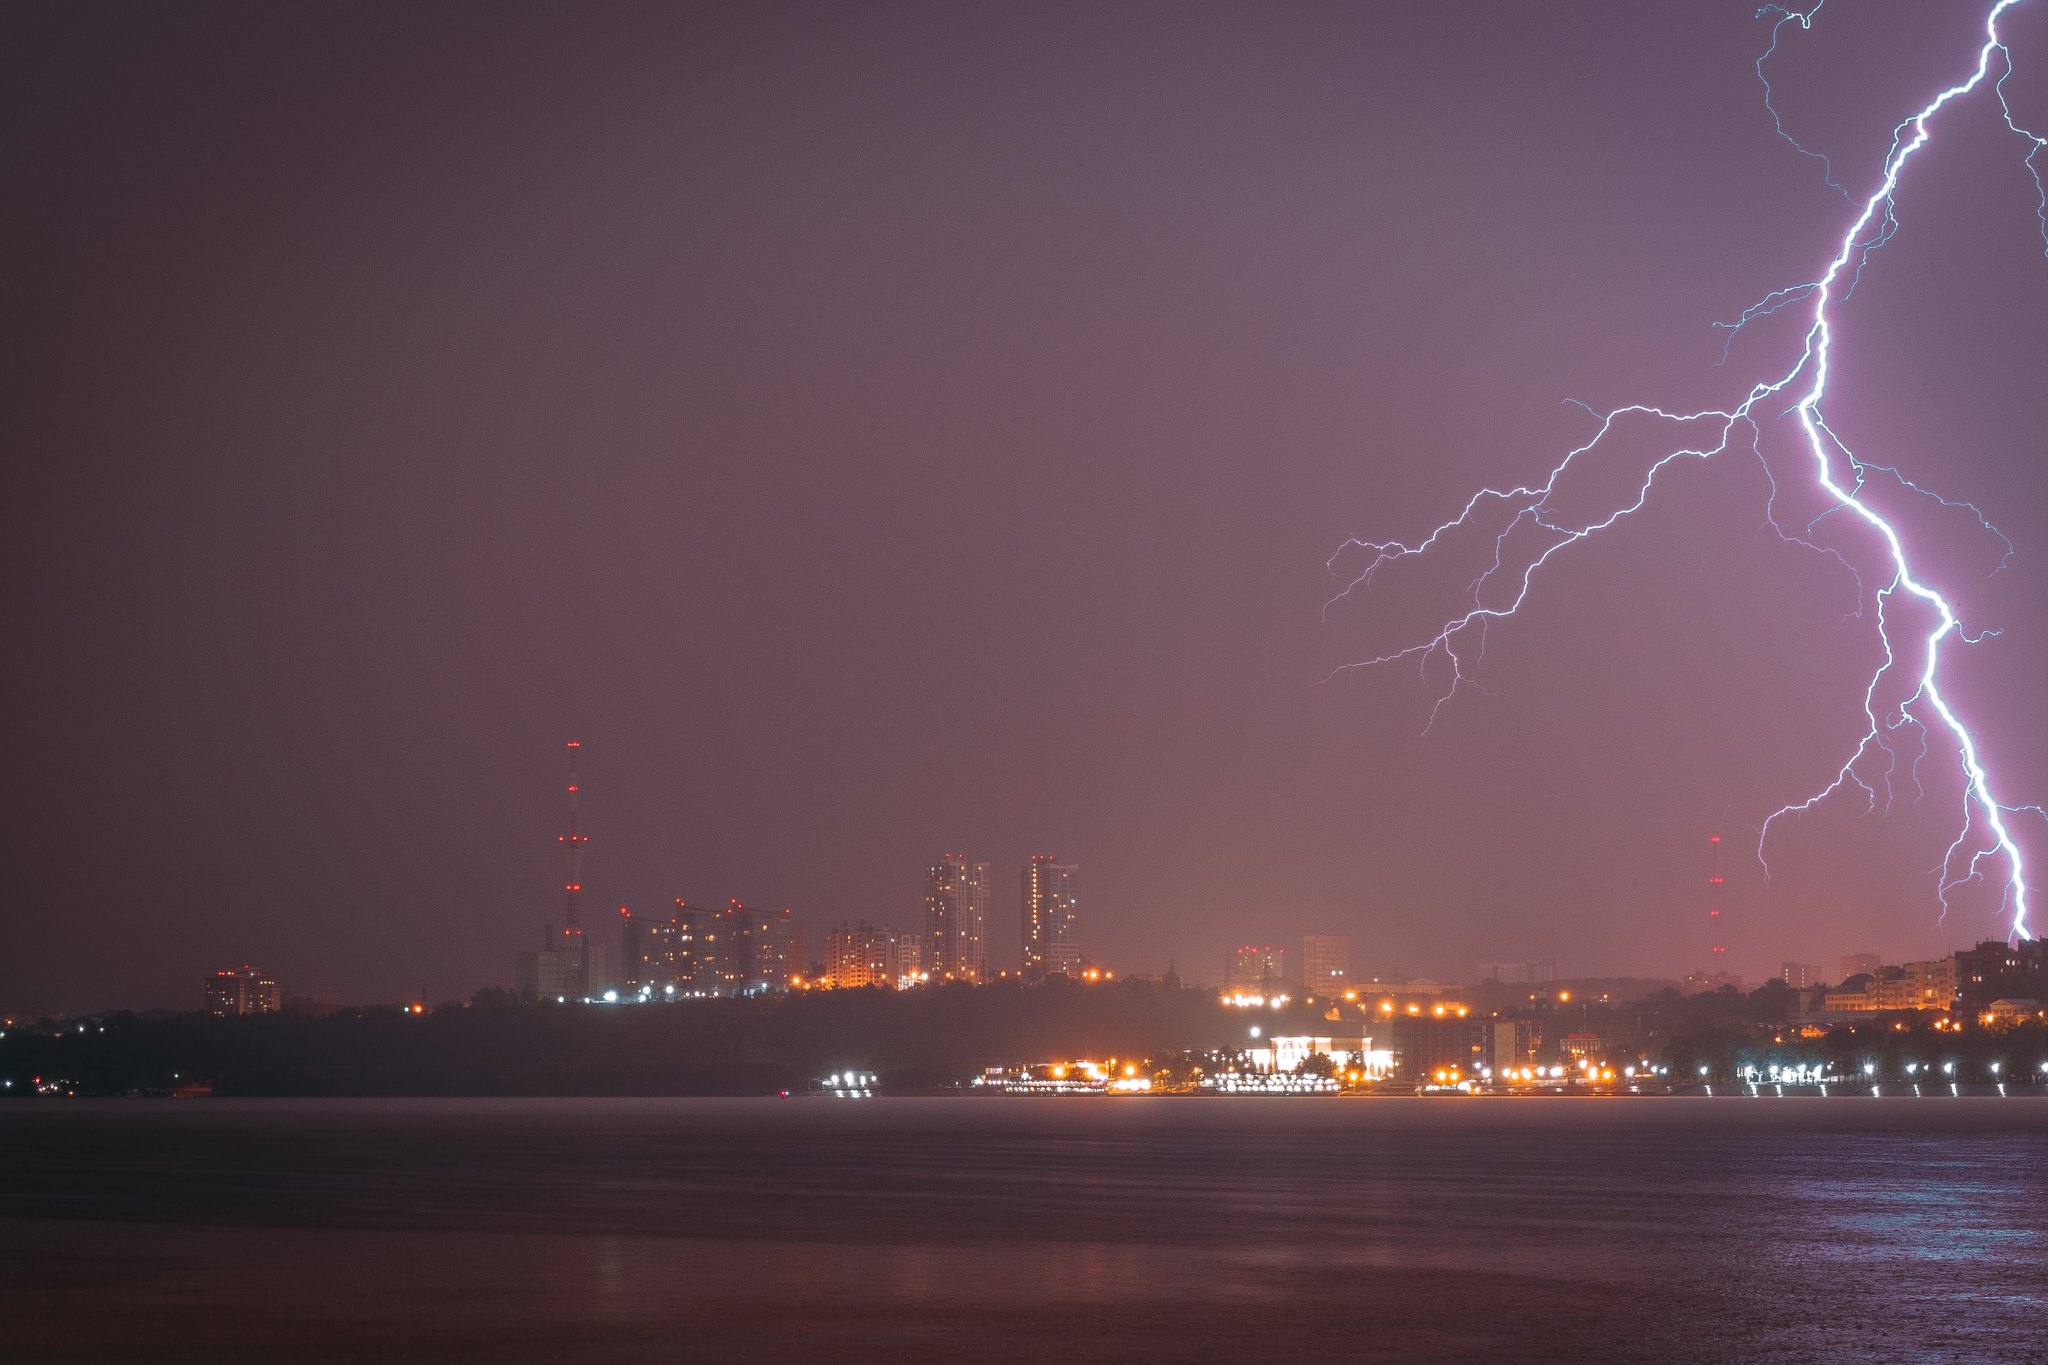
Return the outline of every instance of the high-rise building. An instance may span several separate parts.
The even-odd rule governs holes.
[[[957,980],[979,982],[987,979],[985,927],[989,888],[989,865],[985,862],[970,863],[961,854],[945,854],[927,870],[925,894],[927,969],[935,981]]]
[[[1035,979],[1053,974],[1078,975],[1080,964],[1077,924],[1078,908],[1078,865],[1057,863],[1051,854],[1033,854],[1022,871],[1022,966],[1025,977]]]
[[[794,917],[792,909],[785,906],[771,925],[770,939],[772,959],[778,973],[773,979],[777,989],[787,989],[801,978],[805,964],[805,945],[803,927]]]
[[[1839,960],[1839,973],[1838,982],[1845,982],[1854,976],[1863,975],[1875,976],[1883,963],[1880,954],[1871,953],[1843,954]]]
[[[921,978],[921,936],[907,931],[874,927],[864,922],[850,929],[845,922],[825,935],[823,984],[837,988],[876,986],[904,989],[916,984]]]
[[[1284,969],[1284,950],[1267,946],[1244,945],[1234,950],[1226,959],[1226,987],[1233,991],[1272,995],[1280,992],[1286,981]]]
[[[1309,995],[1330,999],[1340,999],[1350,988],[1350,938],[1344,935],[1309,935],[1304,937],[1303,970],[1303,987]]]
[[[204,984],[205,1011],[216,1016],[244,1015],[274,1013],[281,1009],[281,987],[265,974],[245,964],[240,968],[224,968],[208,976]]]
[[[729,994],[756,994],[766,991],[787,990],[801,970],[802,956],[801,931],[788,907],[778,911],[758,910],[734,899],[718,911],[713,929],[724,989]]]
[[[1822,975],[1824,970],[1821,965],[1787,961],[1782,965],[1780,975],[1789,987],[1799,991],[1825,985]]]
[[[621,906],[621,982],[628,991],[637,992],[643,987],[660,996],[717,994],[724,984],[723,968],[712,916],[677,899],[675,912],[665,919],[635,915]]]

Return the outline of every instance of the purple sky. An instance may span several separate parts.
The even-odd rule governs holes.
[[[1468,976],[1477,961],[1553,956],[1567,972],[1677,975],[1704,965],[1704,838],[1726,831],[1730,966],[1755,978],[1857,949],[1915,958],[2004,930],[1984,897],[1937,923],[1930,875],[1957,815],[1954,781],[1930,765],[1925,799],[1872,819],[1847,799],[1781,830],[1768,886],[1746,852],[1765,813],[1824,784],[1856,738],[1872,642],[1843,571],[1761,529],[1764,482],[1754,459],[1677,470],[1640,518],[1560,559],[1426,738],[1433,689],[1409,670],[1323,675],[1405,638],[1469,577],[1469,564],[1401,576],[1322,621],[1327,556],[1345,539],[1419,536],[1482,485],[1537,478],[1591,426],[1565,402],[1723,404],[1789,357],[1786,327],[1746,333],[1723,369],[1713,323],[1823,263],[1849,209],[1772,129],[1752,67],[1768,28],[1737,0],[1679,6],[15,6],[4,19],[9,365],[7,952],[0,954],[0,1008],[196,1005],[200,972],[246,959],[325,999],[447,998],[510,979],[511,956],[558,916],[561,741],[584,741],[591,917],[729,897],[795,907],[814,935],[844,917],[916,924],[921,866],[955,848],[995,864],[994,961],[1016,961],[1017,867],[1040,849],[1083,864],[1084,950],[1113,968],[1216,978],[1226,944],[1348,931],[1361,972]],[[2019,143],[1982,97],[1946,116],[1899,198],[1902,226],[1844,310],[1830,414],[1858,452],[1983,506],[2017,544],[2011,565],[1966,516],[1906,508],[1943,587],[1999,639],[1955,660],[1952,689],[2013,800],[2047,797],[2048,581],[2048,275]],[[1983,6],[1844,3],[1787,39],[1771,70],[1786,121],[1865,192],[1898,119],[1969,67]],[[2009,19],[2015,111],[2048,125],[2048,2]]]

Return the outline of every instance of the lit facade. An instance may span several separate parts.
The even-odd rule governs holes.
[[[1885,972],[1877,984],[1881,1009],[1897,1008],[1929,1010],[1946,1010],[1954,1006],[1959,986],[1958,964],[1954,957],[1944,959],[1904,963],[1895,977]]]
[[[1309,935],[1304,937],[1302,965],[1304,990],[1307,994],[1332,1000],[1341,999],[1351,987],[1350,972],[1350,938],[1344,935]]]
[[[1880,966],[1874,974],[1859,974],[1859,988],[1827,991],[1823,996],[1823,1007],[1829,1013],[1851,1013],[1908,1010],[1949,1010],[1956,1002],[1960,977],[1957,958],[1907,963],[1900,967]]]
[[[988,978],[986,955],[986,919],[989,891],[989,865],[985,862],[969,863],[962,854],[945,854],[927,870],[925,892],[927,969],[934,981],[958,980],[978,983]]]
[[[2034,1022],[2042,1018],[2044,1013],[2041,1001],[2030,998],[2012,999],[2002,998],[1989,1003],[1982,1016],[1982,1021],[1985,1025],[1995,1027],[2010,1027],[2017,1024]]]
[[[788,907],[778,911],[754,909],[733,898],[715,914],[713,923],[722,987],[729,994],[756,994],[766,991],[787,990],[802,970],[802,932]]]
[[[1606,1040],[1594,1033],[1569,1033],[1560,1041],[1559,1050],[1560,1060],[1568,1064],[1586,1063],[1590,1065],[1604,1060],[1607,1046]]]
[[[1364,1078],[1382,1079],[1392,1071],[1393,1053],[1386,1049],[1375,1049],[1370,1036],[1275,1036],[1247,1052],[1253,1068],[1262,1073],[1292,1073],[1313,1055],[1327,1056],[1337,1071],[1358,1070]]]
[[[1055,974],[1078,975],[1081,961],[1078,939],[1078,865],[1057,863],[1050,854],[1032,854],[1022,873],[1022,967],[1028,980]]]
[[[238,969],[222,969],[208,976],[204,983],[205,1010],[216,1017],[275,1013],[281,1009],[281,987],[273,980],[246,964]]]
[[[1956,953],[1952,959],[1958,972],[1957,986],[1962,1006],[1972,1012],[1983,1011],[1998,998],[2048,999],[2048,940],[2035,939],[2011,944],[1997,940],[1983,941],[1975,948]]]
[[[845,923],[826,934],[824,945],[824,973],[820,984],[836,988],[856,988],[874,986],[903,989],[918,983],[922,975],[922,937],[912,932],[886,928],[876,928],[864,922],[850,929]]]
[[[1491,1027],[1490,1065],[1498,1075],[1537,1064],[1542,1043],[1540,1028],[1535,1021],[1524,1019],[1493,1020]]]
[[[1809,964],[1789,961],[1782,964],[1780,976],[1790,988],[1797,990],[1805,990],[1828,984],[1822,979],[1823,967],[1818,964]]]
[[[725,983],[716,917],[677,899],[675,912],[665,919],[635,915],[621,906],[621,981],[629,992],[646,987],[663,996],[716,994]]]

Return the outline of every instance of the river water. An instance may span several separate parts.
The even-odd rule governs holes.
[[[2048,1100],[1834,1099],[1125,1099],[126,1101],[33,1102],[0,1106],[0,1356],[10,1360],[548,1361],[1029,1360],[1140,1361],[2048,1361]]]

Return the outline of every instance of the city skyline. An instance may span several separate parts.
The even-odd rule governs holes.
[[[7,145],[9,534],[0,538],[9,711],[1,792],[0,1251],[22,1286],[8,1341],[22,1359],[1051,1361],[1343,1359],[1609,1362],[2038,1359],[2048,1181],[2028,1156],[2048,1113],[2048,383],[2048,0],[1474,0],[1450,7],[1295,0],[607,0],[27,0],[0,43],[0,139]]]
[[[1754,8],[1593,6],[1165,12],[820,11],[798,35],[752,10],[530,11],[484,36],[456,9],[418,15],[412,28],[187,5],[95,28],[48,9],[23,22],[13,126],[40,131],[23,173],[21,330],[45,339],[13,421],[41,516],[8,546],[19,671],[5,824],[19,930],[0,969],[0,998],[54,1009],[178,1003],[219,962],[253,960],[326,998],[461,997],[548,920],[560,814],[545,753],[572,734],[604,758],[588,797],[590,908],[747,900],[831,922],[903,920],[904,870],[954,846],[1007,871],[1046,847],[1088,869],[1088,953],[1132,971],[1212,962],[1241,938],[1343,932],[1401,970],[1451,978],[1481,961],[1557,959],[1608,975],[1703,971],[1700,840],[1723,833],[1727,969],[1749,979],[1859,943],[1916,961],[2001,929],[1981,905],[1928,909],[1950,791],[1828,806],[1777,832],[1769,881],[1752,855],[1762,818],[1833,771],[1861,716],[1839,701],[1871,657],[1836,565],[1758,530],[1768,487],[1754,461],[1685,466],[1671,496],[1578,553],[1525,628],[1493,633],[1478,681],[1430,723],[1431,691],[1402,676],[1329,673],[1470,579],[1413,573],[1337,604],[1325,561],[1350,538],[1427,528],[1479,486],[1513,486],[1589,435],[1586,413],[1647,394],[1688,407],[1725,398],[1721,321],[1809,272],[1843,201],[1762,105]],[[1841,434],[1869,458],[1985,508],[2014,550],[1932,503],[1917,527],[1973,629],[2001,629],[1956,684],[2018,804],[2048,793],[2048,746],[2030,681],[2048,661],[2039,389],[2014,359],[2048,352],[2034,192],[1992,101],[1946,112],[1838,337]],[[1770,62],[1787,125],[1859,191],[1871,185],[1894,123],[1971,58],[1983,16],[1908,6],[1837,10],[1784,32]],[[1783,340],[1766,320],[1734,343],[1741,372]],[[2041,66],[2023,61],[2004,91],[2033,118]],[[2023,57],[2048,25],[2024,5],[2003,20]],[[1572,82],[1530,70],[1532,51],[1583,54]]]

